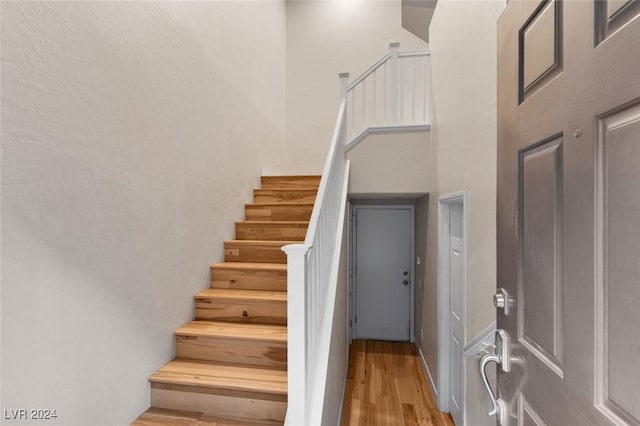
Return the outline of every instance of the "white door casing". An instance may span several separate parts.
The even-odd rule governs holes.
[[[457,424],[464,424],[465,376],[464,349],[465,344],[466,280],[466,193],[456,193],[440,197],[438,209],[438,256],[439,260],[438,271],[438,344],[439,348],[438,359],[438,409],[451,413]]]
[[[413,278],[414,210],[413,206],[384,206],[354,205],[353,212],[354,245],[353,250],[354,311],[353,326],[354,338],[398,341],[406,341],[413,340]]]
[[[463,424],[464,412],[464,398],[465,392],[464,385],[463,350],[465,345],[464,336],[464,315],[465,264],[464,217],[464,208],[462,200],[449,204],[449,249],[448,253],[450,299],[449,303],[450,319],[450,338],[450,351],[449,410],[456,424]]]

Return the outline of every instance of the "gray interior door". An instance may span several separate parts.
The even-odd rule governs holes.
[[[510,1],[498,24],[498,285],[506,290],[508,312],[498,309],[498,325],[510,340],[510,372],[498,368],[498,393],[507,411],[500,423],[512,425],[577,425],[640,424],[640,308],[640,90],[640,1],[570,1]]]
[[[355,338],[397,341],[410,341],[411,296],[412,280],[413,211],[410,207],[398,208],[390,206],[356,206],[355,211],[355,293],[356,302],[354,330]]]

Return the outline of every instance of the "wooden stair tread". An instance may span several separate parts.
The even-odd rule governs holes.
[[[264,189],[269,189],[273,188],[277,189],[284,188],[310,189],[313,188],[317,189],[321,181],[321,176],[317,175],[286,175],[282,176],[261,176],[261,187]]]
[[[288,193],[292,194],[305,193],[317,193],[319,189],[315,188],[257,188],[253,190],[255,195],[255,193],[262,193],[266,194],[277,193]]]
[[[261,202],[247,203],[246,206],[251,207],[263,207],[263,206],[267,207],[288,206],[314,206],[314,202],[301,201],[293,200],[286,200],[288,201],[272,202]]]
[[[201,337],[222,338],[240,340],[266,341],[277,342],[287,342],[287,327],[280,325],[226,322],[206,321],[191,321],[174,332],[175,336],[194,336]]]
[[[211,298],[222,299],[245,300],[257,300],[266,301],[287,302],[287,293],[283,291],[243,290],[245,289],[227,289],[209,288],[195,295],[195,299]]]
[[[188,386],[194,386],[239,391],[287,395],[287,372],[282,370],[226,364],[214,363],[202,361],[176,359],[166,364],[150,376],[149,381],[153,383],[159,383],[167,385]]]
[[[271,207],[294,206],[313,206],[315,202],[304,202],[288,201],[278,202],[253,203],[249,203],[245,204],[246,206],[259,208],[266,207]]]
[[[212,267],[218,269],[241,270],[251,270],[274,271],[278,272],[281,271],[287,272],[287,264],[269,263],[241,262],[222,262],[212,265]]]
[[[259,225],[288,226],[293,225],[309,226],[309,221],[304,221],[296,220],[290,221],[280,220],[276,221],[268,220],[246,220],[242,221],[237,221],[236,224]]]
[[[290,240],[284,241],[286,240],[277,241],[279,240],[227,240],[224,244],[229,244],[243,246],[259,245],[262,246],[275,246],[275,247],[288,245],[291,244],[299,244],[299,241]],[[259,261],[255,263],[260,263]]]
[[[313,178],[320,179],[322,175],[314,174],[293,174],[291,175],[265,175],[261,176],[261,179],[294,179],[292,180],[298,179]]]
[[[130,426],[282,426],[284,422],[270,421],[258,421],[250,419],[246,419],[230,418],[213,416],[198,412],[171,410],[156,408],[150,408],[145,412]]]

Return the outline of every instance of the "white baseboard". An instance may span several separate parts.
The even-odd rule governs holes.
[[[430,387],[433,394],[434,399],[437,400],[438,395],[438,391],[436,386],[425,358],[423,353],[419,345],[416,343],[415,345],[417,349],[419,355],[421,359],[421,363],[424,370],[429,380]]]
[[[346,369],[344,377],[342,390],[341,395],[341,403],[340,408],[338,414],[338,424],[335,426],[338,426],[342,424],[342,419],[344,407],[344,401],[346,389],[346,384],[348,373],[349,363],[347,359],[347,369]],[[346,346],[349,348],[349,345]]]

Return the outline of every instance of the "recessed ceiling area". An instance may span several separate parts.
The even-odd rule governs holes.
[[[438,0],[402,0],[402,27],[412,33],[426,42],[429,42],[429,25],[433,15]]]

